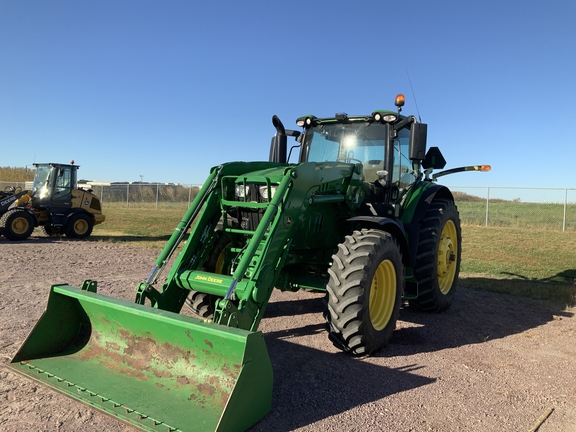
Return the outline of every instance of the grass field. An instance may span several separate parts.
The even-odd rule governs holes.
[[[576,232],[555,230],[525,226],[485,226],[466,222],[466,211],[459,202],[459,208],[463,214],[462,233],[463,237],[461,270],[462,274],[462,285],[469,288],[486,290],[533,298],[561,301],[570,306],[576,305]],[[183,216],[185,209],[179,208],[156,209],[148,208],[131,208],[110,206],[104,209],[107,219],[105,223],[94,228],[92,240],[122,243],[137,247],[162,248]]]
[[[568,204],[566,207],[562,204],[540,203],[507,202],[490,202],[488,206],[488,226],[521,227],[535,228],[555,230],[561,230],[564,228],[576,232],[576,204]],[[477,225],[486,225],[486,202],[457,201],[457,205],[460,213],[461,220],[465,223]]]

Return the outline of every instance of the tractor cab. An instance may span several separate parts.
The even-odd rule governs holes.
[[[413,174],[410,179],[405,175],[410,173],[411,165],[408,154],[410,130],[405,128],[397,132],[396,136],[388,143],[387,137],[390,133],[388,125],[376,122],[372,118],[358,117],[346,117],[346,121],[339,121],[323,122],[318,120],[306,130],[303,141],[302,162],[325,162],[329,161],[361,164],[363,168],[364,180],[371,183],[379,181],[385,184],[403,181],[410,183],[416,179]],[[392,152],[389,159],[392,163],[392,169],[385,165],[387,161],[387,147],[391,147]]]
[[[352,116],[342,113],[330,118],[319,118],[310,115],[297,118],[297,125],[304,128],[303,134],[298,138],[302,145],[299,162],[339,162],[355,164],[361,167],[357,172],[360,179],[365,185],[365,201],[392,204],[398,204],[408,189],[421,175],[421,163],[425,158],[427,125],[417,122],[414,116],[405,117],[399,114],[405,101],[403,95],[398,95],[395,102],[399,112],[380,110],[374,111],[370,116]]]

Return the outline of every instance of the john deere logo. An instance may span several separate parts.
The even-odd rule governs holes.
[[[198,280],[216,283],[220,284],[224,281],[222,279],[206,276],[200,275],[196,275],[195,279]]]
[[[16,196],[12,196],[0,202],[0,205],[4,206],[5,205],[10,203],[16,199]]]

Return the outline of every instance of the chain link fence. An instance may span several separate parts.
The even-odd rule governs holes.
[[[501,187],[448,186],[454,195],[459,210],[462,223],[487,226],[509,226],[568,231],[576,231],[576,188],[535,188]],[[165,183],[134,183],[90,183],[78,185],[86,189],[92,189],[96,195],[100,197],[104,208],[108,206],[116,206],[134,208],[178,208],[187,209],[202,185],[188,185]],[[31,182],[8,182],[0,181],[0,191],[12,186],[26,189],[31,187]]]
[[[186,209],[195,198],[202,185],[191,185],[151,183],[117,183],[119,184],[102,185],[92,184],[91,187],[96,195],[100,197],[104,207],[105,205],[113,205],[138,208],[153,208],[157,209],[166,208],[181,208]]]
[[[507,226],[568,231],[576,231],[576,188],[536,188],[448,186],[454,195],[463,224],[469,224],[491,226]]]
[[[89,183],[79,183],[78,187],[88,190],[92,190],[94,194],[98,196],[104,206],[114,206],[140,208],[153,208],[157,209],[166,208],[179,208],[186,209],[196,196],[202,185],[187,185],[168,183],[103,183],[91,182]],[[0,190],[6,190],[11,187],[17,188],[28,189],[32,188],[32,182],[14,182],[0,181]]]

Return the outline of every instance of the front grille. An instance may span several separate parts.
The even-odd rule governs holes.
[[[92,209],[96,211],[101,211],[101,207],[99,199],[93,198],[92,197],[89,208]]]

